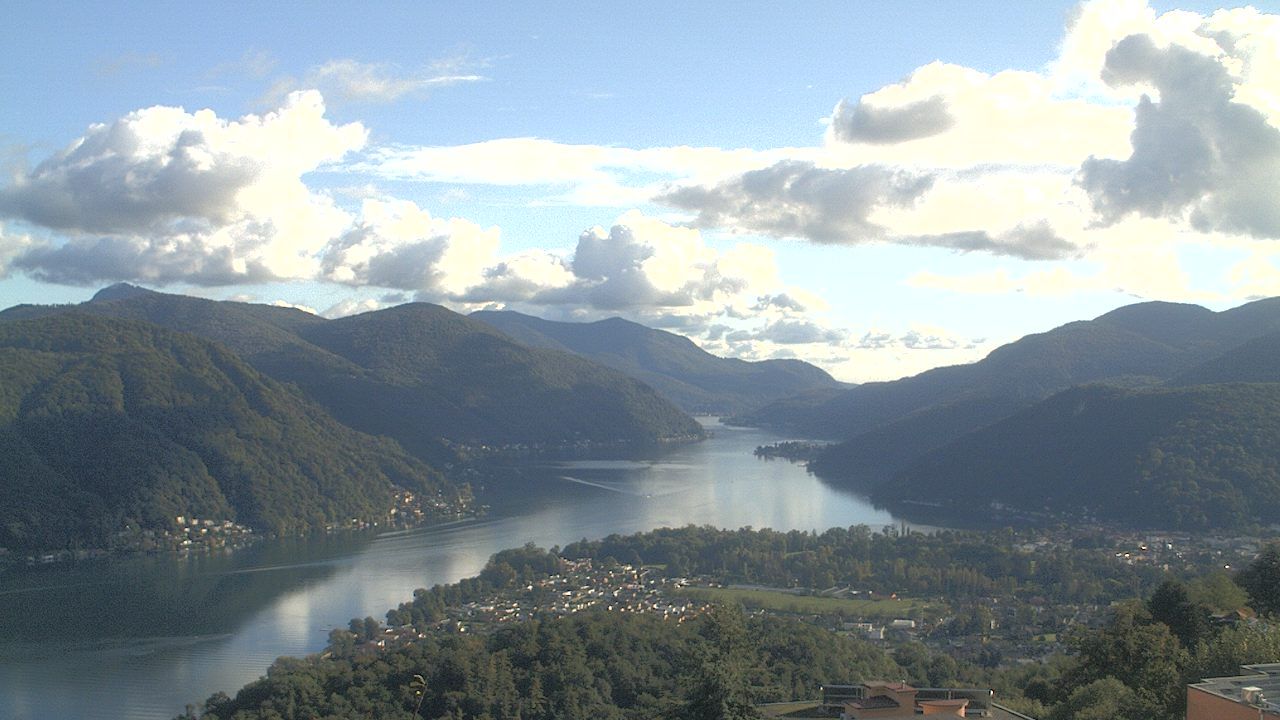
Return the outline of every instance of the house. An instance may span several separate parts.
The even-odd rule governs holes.
[[[1187,686],[1187,720],[1280,720],[1280,663],[1241,666],[1241,675],[1221,678],[1210,678]]]

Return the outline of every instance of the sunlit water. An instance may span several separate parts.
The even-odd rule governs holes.
[[[757,460],[751,452],[757,445],[781,439],[755,430],[728,428],[709,421],[714,437],[702,443],[671,448],[652,459],[636,461],[576,461],[525,466],[500,489],[506,490],[485,518],[377,536],[338,536],[266,543],[226,556],[132,558],[21,571],[0,577],[0,720],[58,720],[80,718],[171,718],[219,689],[230,693],[261,675],[276,656],[314,653],[324,647],[329,631],[355,617],[383,617],[386,610],[411,598],[413,589],[475,575],[494,551],[533,542],[548,548],[581,539],[688,524],[806,530],[862,524],[877,528],[897,521],[861,497],[829,487],[790,462]]]

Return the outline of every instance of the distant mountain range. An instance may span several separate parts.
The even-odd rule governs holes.
[[[487,323],[526,345],[572,352],[625,373],[646,383],[690,413],[724,415],[748,412],[773,401],[803,393],[831,395],[850,386],[836,381],[826,372],[801,360],[777,359],[754,362],[715,356],[703,350],[686,337],[648,327],[616,317],[591,323],[555,322],[511,311],[480,311],[469,316]]]
[[[449,462],[459,445],[551,445],[649,443],[667,439],[696,439],[704,434],[698,423],[639,381],[568,352],[528,347],[484,324],[435,305],[413,303],[331,321],[291,308],[193,298],[120,285],[102,290],[89,302],[70,307],[79,312],[143,320],[220,342],[264,374],[295,386],[342,422],[362,432],[394,438],[412,454],[432,462]],[[0,313],[0,320],[65,312],[69,307],[19,306]]]
[[[685,338],[618,319],[582,324],[553,322],[511,312],[483,312],[466,317],[432,304],[413,303],[332,321],[291,308],[191,298],[117,284],[76,306],[16,306],[0,313],[0,530],[0,547],[106,546],[123,527],[162,528],[178,514],[230,520],[285,533],[385,512],[394,487],[429,493],[452,492],[449,482],[434,469],[499,447],[515,450],[631,446],[703,437],[701,426],[684,412],[738,412],[735,421],[840,441],[821,452],[809,467],[830,482],[854,484],[894,508],[940,503],[951,512],[1075,515],[1136,524],[1204,529],[1266,524],[1280,514],[1280,299],[1258,301],[1219,314],[1191,304],[1141,303],[1012,342],[972,365],[940,368],[903,380],[848,387],[801,361],[746,362],[713,357]]]
[[[1236,402],[1248,391],[1220,383],[1274,383],[1280,378],[1280,299],[1267,299],[1218,313],[1194,305],[1145,303],[1124,307],[1091,321],[1076,322],[1005,345],[975,364],[937,369],[898,381],[861,385],[824,400],[783,400],[738,418],[742,422],[840,440],[809,465],[820,477],[869,489],[882,502],[950,500],[982,508],[993,502],[1037,509],[1093,507],[1083,488],[1036,464],[1036,459],[1057,468],[1088,467],[1095,477],[1107,477],[1111,488],[1121,488],[1122,466],[1138,473],[1151,469],[1130,454],[1175,445],[1205,468],[1205,444],[1228,442],[1220,437],[1194,433],[1190,428],[1203,428],[1212,408]],[[1201,511],[1150,502],[1138,507],[1130,496],[1111,515],[1154,525],[1158,515],[1170,523],[1188,527],[1259,520],[1272,476],[1264,472],[1240,474],[1232,465],[1213,465],[1228,475],[1223,480],[1207,469],[1200,491],[1175,493],[1159,479],[1150,489],[1172,503],[1208,502]],[[1031,420],[1055,417],[1062,391],[1090,393],[1088,406],[1096,423],[1112,414],[1120,420],[1108,426],[1118,445],[1098,444],[1085,426],[1068,423],[1034,425]],[[1142,442],[1137,421],[1149,407],[1159,406],[1172,424]],[[1253,422],[1270,427],[1267,405],[1247,405],[1230,421],[1242,428],[1254,410]],[[1222,483],[1233,486],[1245,505],[1208,510],[1227,493]],[[1032,436],[1031,427],[1058,427],[1060,445]],[[1164,386],[1189,388],[1185,396],[1169,390],[1140,391]],[[1269,461],[1245,443],[1253,460],[1265,466]],[[1273,398],[1268,387],[1254,386],[1260,398]],[[1088,384],[1105,384],[1109,389],[1070,390]],[[1196,402],[1179,405],[1168,398],[1195,397]],[[1157,507],[1166,508],[1164,514],[1146,512]]]
[[[123,528],[165,530],[181,515],[240,522],[260,530],[291,533],[349,520],[384,518],[396,486],[425,493],[453,493],[451,484],[433,469],[496,449],[536,450],[646,444],[703,438],[702,426],[643,382],[568,351],[525,346],[488,325],[434,305],[415,303],[331,321],[290,308],[199,299],[117,284],[76,306],[16,306],[0,313],[0,491],[0,548],[108,547]]]

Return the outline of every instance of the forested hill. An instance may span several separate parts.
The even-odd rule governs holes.
[[[1076,322],[1002,346],[980,361],[969,365],[941,368],[898,381],[860,385],[824,403],[792,401],[765,408],[745,418],[746,423],[779,426],[796,432],[844,440],[823,454],[812,468],[826,478],[881,480],[919,456],[1070,387],[1097,382],[1123,387],[1153,387],[1260,336],[1280,331],[1280,304],[1268,299],[1219,313],[1194,305],[1152,302],[1126,306],[1089,321]]]
[[[645,326],[616,317],[589,323],[555,322],[511,311],[480,311],[469,316],[485,322],[527,345],[570,351],[623,372],[650,385],[687,412],[717,414],[734,414],[754,410],[769,402],[800,393],[825,391],[828,396],[847,386],[836,381],[823,370],[799,360],[781,359],[753,362],[711,355],[685,337]]]
[[[916,500],[949,504],[955,513],[982,509],[994,502],[1025,510],[1092,516],[1139,526],[1190,529],[1221,529],[1273,523],[1280,511],[1280,384],[1238,384],[1138,390],[1093,386],[1071,389],[930,453],[875,490],[873,497],[890,505]]]
[[[233,521],[266,531],[297,532],[353,518],[384,519],[397,486],[432,495],[447,487],[441,476],[391,442],[348,429],[300,394],[264,376],[218,344],[148,323],[74,313],[61,313],[42,318],[0,323],[0,509],[0,546],[12,548],[106,547],[125,528],[160,530],[171,528],[177,516]]]
[[[1255,339],[1176,376],[1167,384],[1179,386],[1229,382],[1280,382],[1280,333],[1273,333]]]
[[[266,375],[294,384],[341,421],[361,431],[396,438],[409,452],[433,462],[452,458],[444,444],[549,444],[652,442],[660,439],[701,437],[699,424],[650,388],[618,372],[566,352],[526,347],[485,324],[437,306],[417,303],[330,321],[298,310],[253,304],[210,300],[153,292],[130,286],[112,286],[75,311],[145,320],[221,342]],[[0,319],[66,312],[66,307],[19,306],[0,313]]]
[[[297,381],[349,423],[398,438],[408,427],[415,434],[472,442],[537,443],[651,441],[667,438],[700,438],[701,426],[649,387],[617,371],[566,352],[524,346],[487,325],[435,305],[415,303],[330,321],[307,328],[300,334],[315,345],[359,366],[365,372],[352,382]]]
[[[743,418],[751,423],[783,427],[842,440],[925,409],[986,397],[1000,397],[1034,402],[1073,385],[1104,381],[1125,384],[1152,384],[1168,379],[1249,340],[1280,329],[1280,306],[1263,301],[1256,310],[1249,305],[1219,314],[1194,305],[1154,302],[1126,306],[1089,321],[1078,321],[1001,346],[977,363],[940,368],[896,381],[862,384],[820,404],[784,403],[766,407]],[[1249,316],[1250,322],[1237,322],[1240,316]]]

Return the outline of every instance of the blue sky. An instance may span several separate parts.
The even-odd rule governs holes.
[[[418,299],[468,309],[508,307],[556,319],[588,320],[616,314],[687,334],[712,352],[749,358],[802,356],[851,381],[890,378],[980,357],[999,343],[1142,299],[1188,301],[1219,309],[1280,292],[1275,243],[1280,237],[1280,10],[1275,2],[1222,11],[1206,3],[747,3],[615,4],[525,3],[483,8],[472,4],[130,4],[120,7],[18,2],[6,6],[0,84],[0,304],[78,301],[116,280],[209,297],[288,303],[333,316]]]

